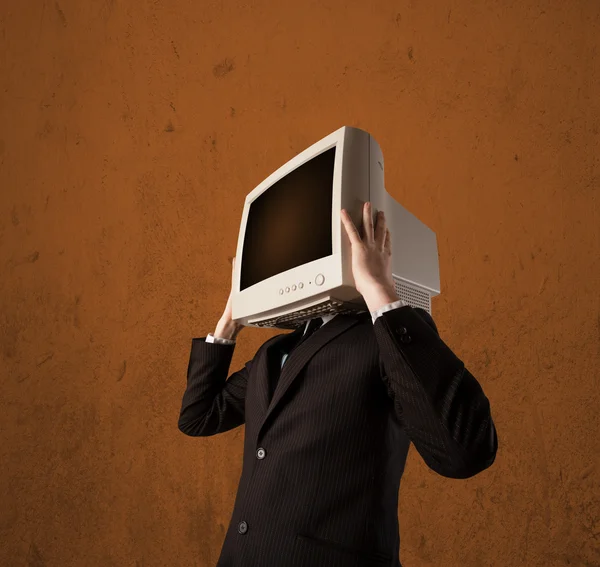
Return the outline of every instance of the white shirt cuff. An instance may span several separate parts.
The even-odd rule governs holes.
[[[400,298],[399,300],[393,302],[385,305],[377,311],[371,312],[372,320],[375,324],[376,319],[382,315],[385,312],[398,308],[405,306],[409,306],[410,304]]]
[[[205,342],[209,343],[222,344],[236,344],[236,340],[232,339],[228,339],[215,337],[212,333],[209,333],[206,338]]]

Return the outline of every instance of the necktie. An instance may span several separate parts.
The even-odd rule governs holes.
[[[322,325],[323,321],[321,317],[318,317],[311,320],[304,334],[296,344],[291,346],[287,353],[283,354],[280,365],[280,369],[282,368],[292,351],[317,330]],[[279,371],[276,373],[272,373],[269,378],[269,399],[271,399],[274,393],[279,377]]]
[[[323,320],[320,316],[311,320],[304,334],[296,344],[291,346],[291,347],[286,355],[284,355],[284,359],[281,366],[286,362],[291,352],[301,344],[319,328],[323,325]]]
[[[316,317],[310,321],[307,329],[303,336],[300,340],[292,349],[296,348],[322,325],[323,321],[322,317]]]

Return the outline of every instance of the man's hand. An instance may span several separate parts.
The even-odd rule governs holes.
[[[233,321],[232,314],[232,305],[233,281],[235,266],[235,256],[232,260],[232,280],[231,289],[225,309],[215,331],[214,336],[220,338],[235,339],[244,326]]]
[[[384,214],[380,210],[374,230],[372,218],[371,203],[366,201],[363,208],[363,230],[364,238],[362,239],[352,220],[345,209],[341,210],[343,224],[350,240],[352,253],[352,271],[357,291],[363,296],[371,312],[375,311],[387,304],[400,299],[395,292],[391,269],[391,260],[392,256],[390,232],[386,226]]]

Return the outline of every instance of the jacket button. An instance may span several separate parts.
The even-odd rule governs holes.
[[[401,342],[407,344],[411,342],[412,340],[411,336],[407,334],[403,334],[400,338]]]
[[[404,327],[399,327],[398,329],[397,327],[397,332],[402,335],[407,334],[407,329]]]
[[[248,528],[247,523],[244,521],[243,521],[239,523],[238,527],[238,531],[240,534],[244,534],[247,532]]]
[[[265,457],[266,453],[264,449],[265,448],[259,448],[256,455],[258,459],[262,459]]]

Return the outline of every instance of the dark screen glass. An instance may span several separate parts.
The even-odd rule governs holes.
[[[332,254],[332,233],[331,229],[334,163],[336,147],[333,147],[303,164],[275,183],[250,204],[242,255],[240,291],[279,273],[316,260]]]

